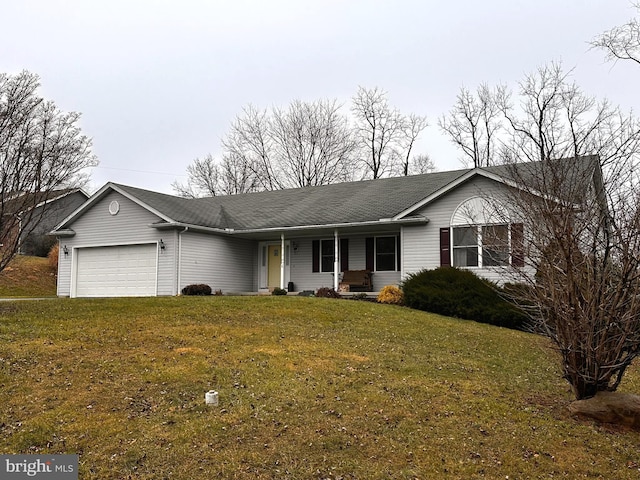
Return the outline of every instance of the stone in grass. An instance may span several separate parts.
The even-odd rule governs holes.
[[[594,397],[589,398],[572,402],[569,406],[569,411],[572,415],[586,417],[594,419],[602,423],[608,423],[628,426],[636,429],[640,429],[640,396],[632,394],[602,391],[597,393]]]

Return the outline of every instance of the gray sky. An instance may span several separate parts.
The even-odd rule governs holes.
[[[605,30],[628,21],[637,13],[628,0],[491,0],[481,1],[357,0],[231,0],[181,0],[177,1],[145,0],[1,0],[3,40],[0,44],[0,72],[15,73],[25,68],[41,76],[42,94],[64,110],[82,112],[81,128],[92,140],[101,166],[92,170],[92,191],[111,181],[169,193],[173,179],[186,180],[185,169],[193,159],[210,153],[220,158],[220,142],[235,116],[250,102],[258,107],[285,106],[293,100],[336,99],[345,105],[345,114],[358,86],[384,88],[391,104],[404,112],[426,115],[430,123],[414,152],[429,154],[440,171],[461,168],[460,154],[439,130],[436,119],[451,109],[461,85],[474,90],[480,83],[504,83],[515,89],[518,81],[544,63],[560,60],[583,90],[627,109],[640,110],[640,67],[628,63],[605,64],[603,52],[589,49],[588,41]]]

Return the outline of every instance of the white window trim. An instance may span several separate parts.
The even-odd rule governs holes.
[[[513,265],[513,254],[512,231],[513,223],[497,223],[493,224],[469,225],[450,225],[451,259],[451,265],[458,268],[472,269],[495,268],[502,268]],[[500,265],[484,266],[483,257],[482,227],[490,226],[500,226],[502,225],[507,226],[508,264]],[[454,241],[454,234],[453,230],[457,228],[468,228],[470,227],[476,229],[478,265],[477,266],[455,265],[455,259],[454,252],[456,248]],[[461,248],[468,248],[468,246],[461,246]]]

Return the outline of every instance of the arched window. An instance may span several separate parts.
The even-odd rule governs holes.
[[[497,202],[490,202],[482,197],[477,196],[468,199],[461,203],[455,210],[451,218],[450,227],[450,265],[457,267],[497,267],[509,265],[522,266],[524,260],[522,254],[522,224],[513,222],[507,209]]]

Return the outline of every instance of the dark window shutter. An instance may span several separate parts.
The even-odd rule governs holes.
[[[516,267],[524,267],[524,239],[523,224],[521,223],[511,224],[511,234],[512,256],[512,265]]]
[[[450,245],[450,230],[447,226],[447,228],[440,228],[440,266],[451,266]]]
[[[348,238],[340,238],[340,263],[342,272],[349,270],[349,252],[348,245],[349,243]]]
[[[318,240],[313,240],[312,243],[312,272],[319,272],[320,270],[320,241]]]
[[[374,271],[374,237],[369,237],[365,239],[365,245],[366,267],[367,270]]]
[[[401,271],[401,257],[400,251],[401,240],[400,242],[401,237],[397,235],[396,240],[396,255],[397,271]]]

